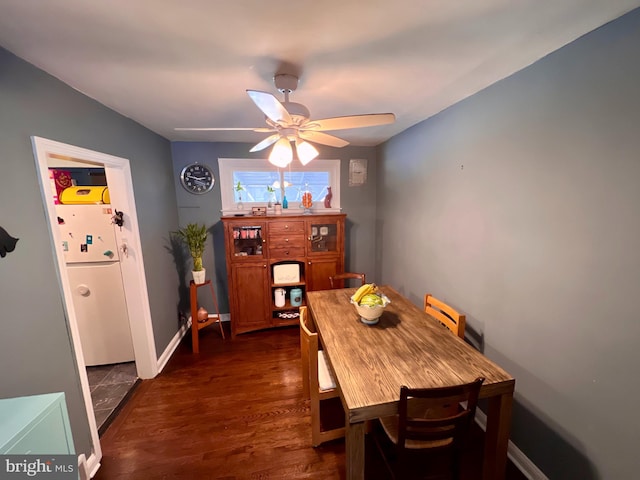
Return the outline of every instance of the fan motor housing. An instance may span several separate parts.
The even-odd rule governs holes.
[[[278,74],[274,76],[274,83],[277,89],[282,93],[289,93],[295,91],[298,85],[298,77],[293,75],[287,74]]]
[[[310,118],[310,113],[308,109],[303,105],[299,103],[293,102],[282,102],[282,104],[290,115],[294,117],[294,120],[296,120],[296,117],[301,117],[302,120],[306,120]]]

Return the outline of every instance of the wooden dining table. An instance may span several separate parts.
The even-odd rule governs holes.
[[[405,385],[411,388],[425,388],[449,386],[472,381],[478,377],[485,378],[479,397],[488,399],[483,468],[483,479],[488,480],[503,480],[505,475],[515,379],[499,366],[450,331],[390,286],[385,285],[378,288],[391,300],[376,325],[363,324],[350,300],[355,288],[312,291],[307,293],[306,302],[333,370],[346,416],[346,478],[350,480],[364,480],[365,421],[397,413],[401,386]]]

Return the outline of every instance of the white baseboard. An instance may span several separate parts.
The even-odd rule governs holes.
[[[158,374],[161,372],[168,362],[177,347],[182,339],[186,334],[189,330],[191,324],[190,319],[187,323],[181,326],[167,346],[158,360],[157,364],[158,368]]]
[[[178,346],[183,337],[189,332],[191,324],[191,317],[189,316],[188,320],[176,333],[170,342],[167,346],[158,360],[157,366],[158,368],[158,374],[161,372],[168,362],[175,350]],[[226,322],[230,321],[230,313],[224,313],[220,314],[221,322]]]
[[[88,480],[94,477],[101,465],[95,453],[93,451],[87,460],[85,454],[80,454],[78,457],[78,471],[80,480]]]
[[[547,476],[510,440],[509,439],[507,456],[519,470],[530,480],[549,480]],[[482,429],[486,431],[486,414],[478,408],[476,411],[475,421]]]

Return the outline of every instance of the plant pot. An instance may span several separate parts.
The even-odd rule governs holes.
[[[198,284],[202,284],[205,282],[206,274],[206,269],[202,267],[202,270],[198,271],[192,271],[193,279],[194,283]]]

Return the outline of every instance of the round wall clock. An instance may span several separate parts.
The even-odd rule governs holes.
[[[180,176],[180,180],[183,187],[189,192],[193,194],[203,194],[209,191],[213,188],[215,181],[212,170],[208,166],[196,163],[185,166],[182,170]]]

